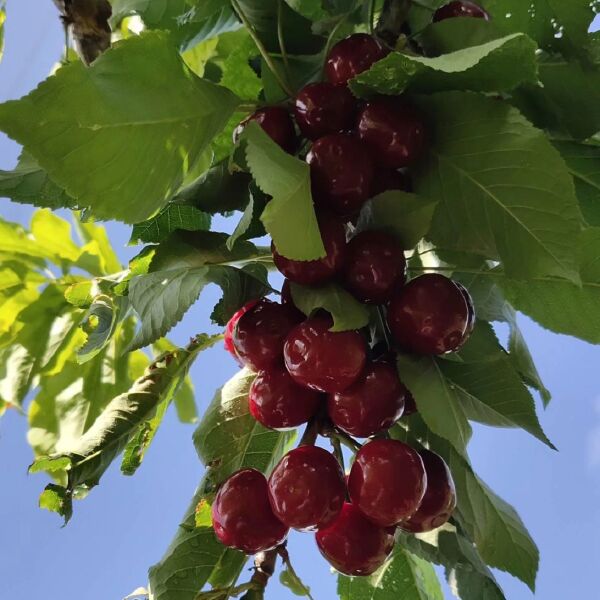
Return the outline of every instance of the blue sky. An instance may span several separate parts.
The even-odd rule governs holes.
[[[0,597],[9,599],[56,598],[63,600],[118,600],[146,581],[147,567],[157,561],[165,550],[203,472],[191,442],[192,427],[179,424],[172,412],[167,418],[136,477],[125,478],[113,467],[85,501],[76,504],[74,520],[63,530],[57,517],[37,508],[37,498],[45,483],[43,476],[28,476],[26,470],[32,455],[25,438],[26,420],[11,411],[0,422],[0,489]],[[524,318],[521,324],[543,377],[554,397],[550,407],[540,415],[543,427],[561,452],[552,452],[524,432],[477,427],[470,449],[474,464],[485,481],[518,509],[540,547],[542,557],[536,598],[546,600],[588,599],[597,587],[597,570],[600,560],[600,382],[598,378],[599,349],[579,341],[546,332]],[[62,52],[63,33],[51,0],[9,0],[5,56],[0,66],[0,101],[22,96],[43,79]],[[311,588],[316,600],[332,600],[336,581],[318,555],[311,536],[293,534],[289,548],[299,572]],[[198,405],[203,411],[217,388],[236,371],[233,361],[218,347],[201,356],[193,370]],[[191,332],[207,331],[214,294],[207,293],[170,338],[183,344]],[[109,224],[109,233],[124,262],[136,251],[125,246],[129,231],[120,224]],[[509,600],[530,600],[533,595],[513,577],[499,574]],[[32,210],[4,200],[0,200],[0,216],[27,224]],[[13,168],[20,149],[0,133],[0,169]],[[275,582],[268,598],[290,600],[296,597]]]

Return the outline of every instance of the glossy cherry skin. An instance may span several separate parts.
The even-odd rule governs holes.
[[[316,206],[343,216],[351,216],[359,212],[363,204],[371,195],[371,188],[374,172],[374,164],[368,148],[361,141],[347,134],[331,134],[318,139],[307,155],[306,160],[310,166],[313,197]]]
[[[411,193],[413,190],[413,186],[411,178],[405,173],[399,170],[382,168],[375,171],[375,173],[372,188],[372,195],[375,196],[387,191],[398,190]]]
[[[359,115],[357,125],[357,132],[360,139],[371,148],[377,163],[390,168],[397,169],[408,166],[416,162],[422,156],[426,142],[426,129],[422,118],[413,107],[393,97],[378,97],[369,102]]]
[[[314,140],[331,133],[335,133],[352,128],[357,110],[357,101],[347,87],[335,86],[326,82],[308,84],[296,96],[294,109],[296,121],[301,132],[306,138]]]
[[[319,393],[300,386],[295,383],[283,365],[277,365],[260,371],[252,384],[249,393],[249,410],[256,420],[269,429],[285,430],[297,427],[306,422],[317,412],[323,399]]]
[[[291,331],[285,343],[284,352],[285,365],[292,378],[300,385],[322,392],[333,393],[347,389],[358,379],[366,363],[366,343],[358,331],[331,332],[332,320],[323,316],[316,316],[303,322]]]
[[[440,355],[458,350],[465,343],[469,336],[468,332],[471,316],[463,294],[452,280],[438,274],[426,274],[412,280],[402,288],[396,292],[388,307],[388,321],[392,335],[397,343],[406,350],[417,354],[428,355]]]
[[[263,299],[258,302],[239,319],[233,333],[233,342],[236,353],[242,363],[255,371],[269,368],[281,362],[284,342],[290,331],[299,321],[296,314],[288,307]]]
[[[345,502],[339,516],[329,527],[319,530],[316,534],[316,540],[319,550],[332,566],[340,572],[350,576],[369,576],[382,566],[394,548],[394,533],[392,529],[380,527],[367,520],[364,516],[353,504]]]
[[[443,525],[449,520],[456,506],[456,492],[454,482],[450,471],[444,460],[438,455],[428,450],[423,450],[419,453],[423,461],[427,475],[427,490],[419,508],[411,518],[401,524],[402,528],[414,533],[420,533],[430,531]]]
[[[326,77],[332,84],[341,86],[346,85],[349,80],[370,68],[373,64],[386,56],[389,52],[380,42],[370,35],[363,33],[358,33],[349,36],[334,45],[328,56],[325,68]]]
[[[253,554],[274,548],[284,541],[288,533],[288,528],[274,516],[269,500],[267,480],[263,474],[253,469],[244,469],[237,472],[224,482],[219,489],[212,507],[212,517],[214,530],[217,537],[224,545],[241,550],[247,554]]]
[[[374,362],[367,365],[357,382],[343,392],[339,392],[328,396],[328,413],[334,425],[352,436],[366,438],[384,430],[388,429],[403,416],[406,389],[399,380],[395,367],[385,362]]]
[[[321,448],[313,446],[301,446],[286,454],[275,468],[269,479],[269,497],[274,514],[287,526],[302,531],[309,531],[329,526],[338,516],[342,509],[346,494],[345,477],[340,465],[332,454]]]
[[[477,4],[466,0],[458,0],[445,5],[438,9],[433,16],[433,21],[437,22],[448,19],[459,17],[469,17],[490,20],[490,16],[487,11]]]
[[[467,305],[469,317],[468,321],[467,330],[468,337],[473,331],[475,327],[476,321],[476,314],[473,299],[468,291],[461,283],[454,281],[454,283],[458,288],[460,290]]]
[[[303,285],[320,285],[332,279],[342,268],[345,260],[346,246],[346,238],[344,226],[338,219],[325,215],[320,215],[318,219],[320,232],[327,255],[323,258],[311,261],[298,261],[286,258],[278,253],[276,247],[272,245],[273,258],[276,268],[290,281]]]
[[[418,453],[407,445],[397,440],[374,440],[363,446],[357,454],[350,473],[348,485],[351,500],[369,520],[382,527],[394,526],[412,516],[419,508],[427,486],[427,478],[423,462]]]
[[[289,153],[295,152],[298,144],[297,136],[292,118],[288,111],[284,108],[279,106],[272,106],[259,109],[251,115],[243,120],[235,129],[233,135],[234,143],[238,143],[237,142],[248,122],[253,121],[257,122],[266,133],[284,150]]]
[[[224,344],[225,348],[234,358],[240,365],[242,363],[236,353],[233,341],[233,333],[240,318],[258,302],[257,299],[249,302],[236,312],[227,323],[224,334]]]
[[[295,312],[299,320],[305,320],[305,315],[297,307],[293,299],[290,286],[290,281],[287,279],[285,279],[282,285],[281,292],[281,304],[282,304]]]
[[[405,283],[407,266],[403,250],[394,236],[382,231],[363,231],[357,235],[348,243],[346,259],[343,275],[345,287],[362,303],[381,304],[389,301],[395,289]]]

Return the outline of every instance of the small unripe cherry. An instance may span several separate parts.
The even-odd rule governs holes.
[[[409,519],[400,524],[403,529],[415,533],[428,532],[441,526],[449,520],[456,506],[456,492],[454,482],[448,466],[440,456],[426,449],[419,452],[424,464],[427,475],[427,489],[419,508]]]
[[[236,144],[248,122],[253,121],[259,124],[264,131],[284,150],[289,153],[294,153],[298,145],[296,133],[291,115],[285,108],[278,106],[272,106],[259,109],[246,118],[238,125],[234,131],[233,136],[234,143]]]
[[[348,487],[352,502],[372,522],[383,527],[396,525],[412,516],[421,504],[427,485],[427,479],[423,462],[418,453],[407,445],[397,440],[374,440],[363,446],[357,454],[349,476]]]
[[[213,528],[218,539],[226,546],[238,549],[247,554],[253,554],[274,548],[284,541],[289,529],[275,517],[269,501],[267,480],[263,474],[253,469],[244,469],[235,473],[225,481],[219,489],[212,507]]]
[[[236,353],[233,341],[233,333],[240,318],[258,302],[258,300],[252,300],[246,304],[241,308],[231,317],[226,326],[224,334],[224,344],[225,348],[241,366],[242,363]]]
[[[269,497],[274,514],[287,526],[301,531],[320,529],[329,525],[337,518],[345,501],[346,489],[344,474],[338,461],[330,452],[315,446],[300,446],[284,456],[273,471],[269,479]]]
[[[486,20],[490,20],[490,16],[487,11],[477,4],[468,0],[456,0],[458,1],[453,1],[437,9],[433,16],[433,21],[437,22],[448,19],[459,17],[463,17],[480,18]]]
[[[321,394],[296,384],[282,364],[278,364],[267,369],[260,371],[251,386],[249,393],[249,410],[256,420],[269,429],[285,430],[297,427],[308,422],[320,407],[323,399]]]
[[[316,540],[319,550],[332,566],[340,572],[350,576],[369,576],[382,566],[394,548],[394,533],[392,529],[377,526],[365,518],[363,514],[351,503],[345,503],[339,516],[329,527],[319,530],[316,534]]]

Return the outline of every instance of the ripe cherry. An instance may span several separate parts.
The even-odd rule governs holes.
[[[234,474],[221,485],[212,507],[212,517],[214,530],[217,537],[224,545],[241,550],[247,554],[253,554],[274,548],[284,541],[289,529],[275,517],[270,506],[267,481],[263,474],[253,469],[244,469]]]
[[[305,321],[291,331],[285,343],[284,351],[285,365],[293,379],[300,385],[322,392],[333,393],[347,389],[358,379],[365,365],[366,359],[366,345],[361,335],[356,331],[331,332],[332,321],[329,317],[317,316]]]
[[[367,520],[359,510],[351,503],[345,503],[339,516],[329,527],[319,530],[316,535],[316,541],[319,549],[323,556],[340,572],[352,576],[369,576],[382,566],[393,549],[394,543],[394,532],[389,528],[380,527]]]
[[[287,307],[295,313],[300,321],[305,319],[305,315],[298,308],[294,302],[291,291],[290,285],[290,281],[287,279],[285,279],[282,285],[281,292],[281,304]]]
[[[266,427],[277,430],[284,430],[297,427],[306,422],[315,414],[321,405],[322,397],[319,393],[300,386],[295,383],[283,365],[277,365],[259,372],[252,385],[249,392],[249,410],[256,420]]]
[[[299,321],[295,313],[289,308],[263,298],[240,317],[233,333],[233,342],[237,355],[243,364],[255,371],[269,368],[281,362],[284,342],[289,332]]]
[[[392,299],[388,308],[388,321],[392,335],[398,344],[408,351],[425,355],[440,355],[458,350],[469,337],[468,329],[471,317],[467,303],[463,294],[453,281],[439,274],[426,274],[412,280],[397,292]]]
[[[248,122],[253,121],[257,122],[266,133],[284,150],[289,153],[295,152],[297,145],[297,137],[293,121],[291,116],[285,108],[278,106],[272,106],[259,109],[241,122],[234,131],[233,136],[234,143],[238,143],[237,142]]]
[[[397,190],[407,192],[413,192],[413,187],[411,178],[405,173],[399,170],[382,168],[376,170],[374,177],[372,188],[372,197],[387,191]]]
[[[411,165],[421,156],[425,148],[426,138],[426,129],[422,118],[414,108],[404,102],[392,97],[378,97],[369,102],[359,115],[357,127],[358,137],[371,148],[377,161],[386,167],[397,169]]]
[[[405,283],[407,265],[402,248],[394,236],[382,231],[363,231],[357,235],[348,243],[345,266],[343,273],[345,286],[357,299],[364,303],[383,304],[390,299],[396,287]]]
[[[227,323],[224,334],[224,344],[225,348],[234,358],[240,365],[241,362],[235,351],[233,340],[233,333],[238,322],[242,315],[252,308],[258,301],[254,300],[249,302],[236,312]]]
[[[311,168],[311,178],[314,203],[318,206],[342,216],[352,216],[358,212],[366,200],[370,197],[374,171],[373,161],[368,148],[360,141],[346,134],[330,134],[319,139],[315,142],[307,155],[306,160]]]
[[[331,453],[321,448],[313,446],[301,446],[286,454],[275,468],[269,479],[269,497],[274,514],[287,526],[303,531],[318,529],[329,526],[338,516],[345,501],[346,489],[344,474],[339,463]]]
[[[473,331],[475,327],[476,321],[476,314],[473,300],[469,292],[461,283],[454,281],[455,284],[461,292],[467,304],[468,311],[469,317],[469,322],[467,326],[467,335],[469,336]]]
[[[328,56],[325,69],[328,80],[335,85],[346,85],[349,80],[370,68],[373,64],[386,56],[389,52],[378,40],[367,34],[360,33],[351,35],[334,45]]]
[[[427,489],[419,509],[407,520],[400,524],[402,528],[414,533],[418,533],[430,531],[439,527],[447,522],[451,516],[456,506],[456,494],[454,482],[448,466],[440,456],[428,450],[423,450],[419,453],[423,461],[427,475]]]
[[[328,413],[335,426],[353,436],[360,437],[369,437],[383,430],[389,429],[403,414],[406,390],[398,377],[395,367],[385,362],[375,362],[367,365],[357,382],[344,391],[329,395],[328,400]]]
[[[490,20],[490,16],[487,11],[477,4],[466,0],[457,0],[443,6],[436,11],[433,16],[433,21],[437,22],[448,19],[459,17],[465,17],[480,18],[486,20]]]
[[[352,128],[358,103],[348,88],[334,85],[326,82],[308,84],[297,95],[295,101],[295,113],[296,121],[303,135],[309,139],[314,140],[330,133],[335,133]]]
[[[428,483],[423,462],[418,453],[407,445],[397,440],[374,440],[363,446],[357,454],[349,476],[348,486],[351,500],[370,521],[383,527],[396,525],[412,516],[417,510],[423,498]]]
[[[320,285],[332,279],[341,269],[344,263],[346,248],[346,240],[344,226],[338,219],[322,214],[318,219],[321,236],[326,252],[326,258],[309,261],[299,261],[286,258],[279,254],[276,248],[272,245],[273,256],[275,265],[282,274],[291,281],[303,285]]]

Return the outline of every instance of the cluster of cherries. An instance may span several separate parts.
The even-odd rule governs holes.
[[[369,575],[381,566],[392,550],[396,526],[411,532],[431,531],[448,521],[457,500],[451,473],[442,458],[428,450],[417,451],[402,442],[389,438],[387,430],[416,408],[413,397],[400,380],[393,351],[370,348],[365,331],[333,332],[330,314],[322,311],[307,317],[294,305],[289,282],[314,287],[336,279],[360,302],[382,307],[394,343],[399,350],[418,355],[440,355],[459,350],[474,328],[475,314],[469,292],[460,284],[438,274],[424,274],[407,282],[407,266],[403,250],[392,234],[378,230],[355,233],[350,223],[367,199],[384,190],[409,188],[409,179],[403,169],[417,161],[426,145],[426,129],[418,112],[401,98],[375,98],[360,106],[345,84],[388,53],[382,45],[368,34],[354,34],[333,47],[325,65],[328,82],[308,84],[295,98],[295,120],[302,134],[313,142],[306,158],[311,170],[313,196],[326,257],[311,261],[288,260],[272,248],[275,265],[286,278],[279,303],[264,299],[249,303],[231,318],[225,333],[225,346],[241,364],[257,373],[249,393],[249,412],[268,429],[287,430],[306,423],[326,422],[333,431],[349,438],[369,438],[357,453],[347,479],[335,455],[315,445],[302,445],[285,455],[268,478],[254,469],[239,470],[221,485],[211,509],[215,533],[224,544],[252,554],[279,546],[290,530],[315,531],[318,549],[337,570],[350,575]],[[285,107],[269,107],[250,116],[286,151],[295,152],[299,146],[293,121]],[[439,9],[433,20],[457,16],[488,17],[486,12],[469,2],[453,2]]]

